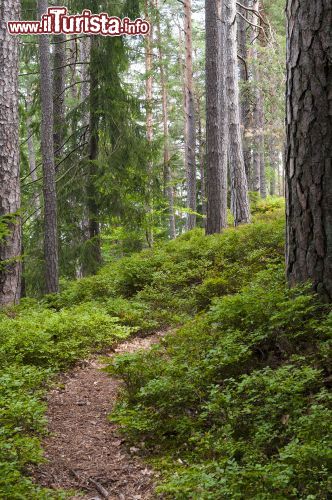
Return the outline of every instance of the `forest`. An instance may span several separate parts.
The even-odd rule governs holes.
[[[54,0],[0,0],[0,500],[87,499],[147,500],[151,499],[204,500],[327,500],[332,498],[332,306],[332,0],[62,0],[69,15],[107,15],[123,28],[119,33],[98,34],[82,29],[53,33],[44,21],[50,7],[60,7]],[[39,34],[9,31],[15,21],[44,25]]]

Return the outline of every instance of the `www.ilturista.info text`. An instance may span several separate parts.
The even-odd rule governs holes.
[[[110,16],[106,13],[94,14],[89,10],[85,9],[82,14],[76,15],[69,15],[66,7],[54,7],[48,9],[47,13],[43,15],[39,21],[18,21],[12,20],[7,23],[9,33],[13,35],[27,35],[32,34],[36,35],[49,34],[83,34],[110,36],[118,36],[127,35],[131,36],[142,35],[147,35],[150,30],[150,26],[149,22],[140,18],[132,21],[128,18],[121,19],[118,17]]]

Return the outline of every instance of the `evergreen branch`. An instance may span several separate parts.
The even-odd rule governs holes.
[[[73,83],[65,87],[61,93],[57,96],[53,99],[55,100],[58,100],[65,92],[71,88],[72,88],[77,85],[83,83],[88,83],[92,80],[88,79],[90,80],[81,80]]]
[[[56,70],[61,69],[72,66],[81,65],[88,65],[90,64],[89,60],[88,62],[79,62],[69,63],[65,65],[57,67],[52,68],[51,71],[55,71]],[[36,72],[22,73],[18,74],[19,77],[23,76],[38,75],[41,73],[38,71]]]
[[[55,165],[55,170],[75,152],[79,149],[87,145],[88,143],[87,141],[82,144],[79,145],[67,154],[60,162]],[[42,175],[41,177],[38,178],[25,184],[22,187],[22,189],[39,181],[43,179]],[[37,166],[41,166],[43,164],[41,163]]]

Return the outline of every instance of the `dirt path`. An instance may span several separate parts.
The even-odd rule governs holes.
[[[55,489],[72,489],[84,491],[85,495],[72,497],[72,499],[100,499],[104,498],[126,500],[153,499],[153,473],[136,455],[136,449],[128,447],[119,433],[116,425],[110,423],[107,417],[111,412],[116,399],[121,382],[101,371],[102,365],[100,358],[95,357],[63,377],[58,387],[48,394],[48,428],[51,434],[42,442],[48,462],[35,470],[33,476],[40,485]],[[136,338],[123,343],[115,349],[116,353],[134,352],[140,349],[149,349],[163,334],[159,333],[147,338]]]

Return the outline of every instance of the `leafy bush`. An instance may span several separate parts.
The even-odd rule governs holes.
[[[41,462],[42,456],[38,436],[44,432],[45,424],[45,406],[42,400],[46,381],[59,370],[65,368],[86,355],[92,349],[100,349],[128,336],[133,331],[129,327],[121,326],[116,318],[112,317],[97,303],[89,302],[56,312],[45,308],[33,301],[25,300],[19,308],[10,309],[0,314],[0,475],[0,498],[16,499],[27,498],[41,499],[56,498],[64,498],[63,494],[49,491],[40,488],[22,475],[26,470],[28,464]]]
[[[284,257],[284,220],[280,211],[276,210],[271,213],[260,215],[254,224],[235,229],[229,229],[222,234],[206,237],[201,229],[192,231],[165,245],[161,245],[153,251],[149,250],[115,261],[103,268],[97,276],[83,279],[71,284],[67,284],[60,296],[52,296],[47,299],[48,306],[58,309],[87,301],[107,302],[115,315],[120,317],[122,322],[132,324],[134,320],[143,330],[152,329],[158,325],[181,324],[198,311],[208,306],[214,296],[225,293],[234,293],[251,280],[254,275],[272,262],[282,262]]]
[[[137,330],[148,332],[167,326],[185,326],[148,355],[127,355],[117,359],[113,369],[124,377],[128,388],[127,399],[118,410],[118,418],[133,435],[143,434],[151,446],[157,438],[162,449],[171,452],[177,440],[184,445],[179,448],[194,455],[190,459],[192,479],[180,472],[184,484],[188,479],[192,492],[197,487],[201,499],[200,481],[214,482],[206,456],[193,453],[201,439],[203,448],[202,426],[208,429],[215,418],[213,411],[205,418],[212,389],[224,376],[237,377],[267,364],[266,360],[277,345],[281,350],[288,348],[288,335],[277,341],[277,332],[286,328],[291,332],[298,324],[298,350],[293,342],[294,354],[298,354],[315,324],[316,305],[299,292],[286,300],[281,285],[283,278],[279,267],[283,259],[284,221],[279,210],[257,214],[255,224],[225,231],[222,235],[206,237],[201,230],[192,231],[171,242],[129,257],[116,260],[103,268],[98,275],[62,285],[61,295],[50,295],[39,302],[26,298],[21,305],[0,314],[0,402],[3,409],[0,413],[0,498],[52,498],[54,494],[40,489],[23,476],[28,464],[42,459],[37,437],[43,432],[45,408],[42,399],[46,381],[58,371],[69,366],[92,350],[101,349]],[[274,283],[263,271],[269,268],[279,279],[270,293],[262,292],[264,281]],[[252,335],[250,313],[252,307],[260,327]],[[327,364],[328,344],[320,344],[320,358]],[[181,497],[181,487],[176,479],[174,488]],[[250,291],[238,293],[253,281]],[[221,334],[226,320],[228,325],[226,335]],[[321,324],[321,338],[326,338],[326,331]],[[173,478],[164,487],[170,491]],[[277,301],[285,306],[276,308]],[[308,315],[312,306],[310,321]]]
[[[107,370],[125,380],[125,391],[112,420],[122,425],[128,436],[136,443],[145,442],[144,450],[152,456],[167,478],[158,490],[170,498],[189,499],[249,498],[274,499],[280,498],[325,499],[332,494],[330,475],[332,462],[331,445],[331,397],[327,390],[331,369],[328,358],[331,341],[332,313],[315,298],[305,287],[289,290],[284,282],[284,268],[279,264],[270,264],[267,269],[258,272],[251,283],[243,287],[240,292],[212,299],[210,308],[169,336],[150,352],[117,357]],[[212,286],[212,295],[220,292]],[[207,297],[209,287],[204,288]]]

